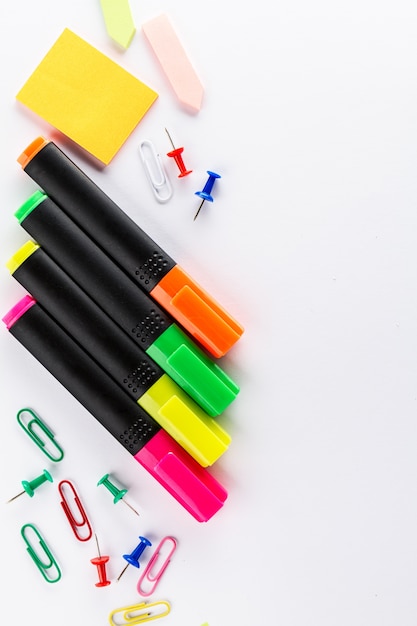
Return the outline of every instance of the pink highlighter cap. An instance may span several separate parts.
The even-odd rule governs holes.
[[[1,320],[5,323],[8,330],[12,327],[15,322],[31,307],[36,304],[36,300],[30,295],[26,295],[15,305],[10,310]]]
[[[206,522],[222,507],[227,497],[227,492],[211,474],[184,451],[162,428],[134,457],[198,522]]]

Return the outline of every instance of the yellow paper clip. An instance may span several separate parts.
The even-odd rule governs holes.
[[[61,571],[50,550],[39,532],[33,524],[28,523],[21,527],[21,534],[27,546],[27,551],[44,578],[47,582],[52,583],[59,581],[61,577]],[[26,533],[27,529],[30,529],[35,535],[39,542],[39,546],[43,549],[43,554],[40,556],[27,538]],[[42,559],[42,555],[48,557],[46,562]],[[50,573],[50,569],[55,572],[52,574]]]
[[[163,617],[169,614],[170,610],[170,604],[165,601],[158,601],[150,603],[143,602],[138,604],[120,608],[113,611],[109,616],[109,622],[111,626],[130,626]],[[156,613],[148,610],[152,607],[165,607],[165,609]],[[115,621],[114,617],[120,613],[119,617],[125,621]]]
[[[159,203],[166,203],[172,196],[172,188],[161,161],[159,154],[157,154],[153,145],[149,140],[144,140],[140,146],[140,152],[146,175],[151,185],[154,194]]]
[[[40,449],[52,462],[60,462],[64,456],[63,450],[55,440],[52,432],[44,423],[35,412],[28,408],[21,408],[17,414],[17,420],[19,424]],[[26,413],[29,414],[29,420],[23,417]]]

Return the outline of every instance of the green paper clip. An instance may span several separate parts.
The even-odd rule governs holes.
[[[61,576],[61,571],[49,548],[40,534],[33,524],[28,523],[21,527],[21,534],[27,546],[27,550],[32,559],[46,581],[50,583],[54,583],[60,580]],[[48,560],[48,562],[44,562],[38,554],[26,536],[26,529],[30,528],[35,534],[39,542],[39,544]],[[55,568],[55,578],[53,575],[49,575],[49,568]]]
[[[28,408],[22,408],[17,414],[17,418],[18,422],[23,429],[30,437],[45,455],[53,462],[58,462],[62,460],[64,456],[63,450],[55,440],[52,431],[46,426],[35,412]],[[29,413],[32,418],[25,422],[22,418],[23,413]],[[37,427],[46,437],[46,439],[41,437],[36,431]]]

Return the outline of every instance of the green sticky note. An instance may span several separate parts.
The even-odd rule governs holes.
[[[117,43],[124,48],[128,48],[136,31],[128,0],[100,0],[101,7],[108,35]]]

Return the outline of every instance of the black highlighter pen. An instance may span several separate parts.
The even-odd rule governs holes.
[[[38,190],[14,213],[21,225],[49,255],[152,359],[212,417],[220,414],[235,398],[239,389],[229,376],[194,343],[162,308],[137,286],[66,214],[56,203]]]
[[[18,161],[26,173],[110,256],[145,292],[149,294],[162,306],[206,349],[215,357],[221,357],[233,346],[243,333],[243,327],[203,289],[77,166],[51,141],[38,137],[21,154]]]
[[[131,398],[112,379],[31,296],[25,296],[2,318],[9,331],[125,448],[194,518],[201,522],[207,521],[221,508],[227,497],[227,492],[209,472],[195,461]]]
[[[202,466],[212,465],[228,448],[230,437],[213,418],[209,416],[144,352],[130,338],[38,245],[28,241],[8,261],[7,265],[13,276],[67,333],[82,346],[123,389],[146,411]]]

